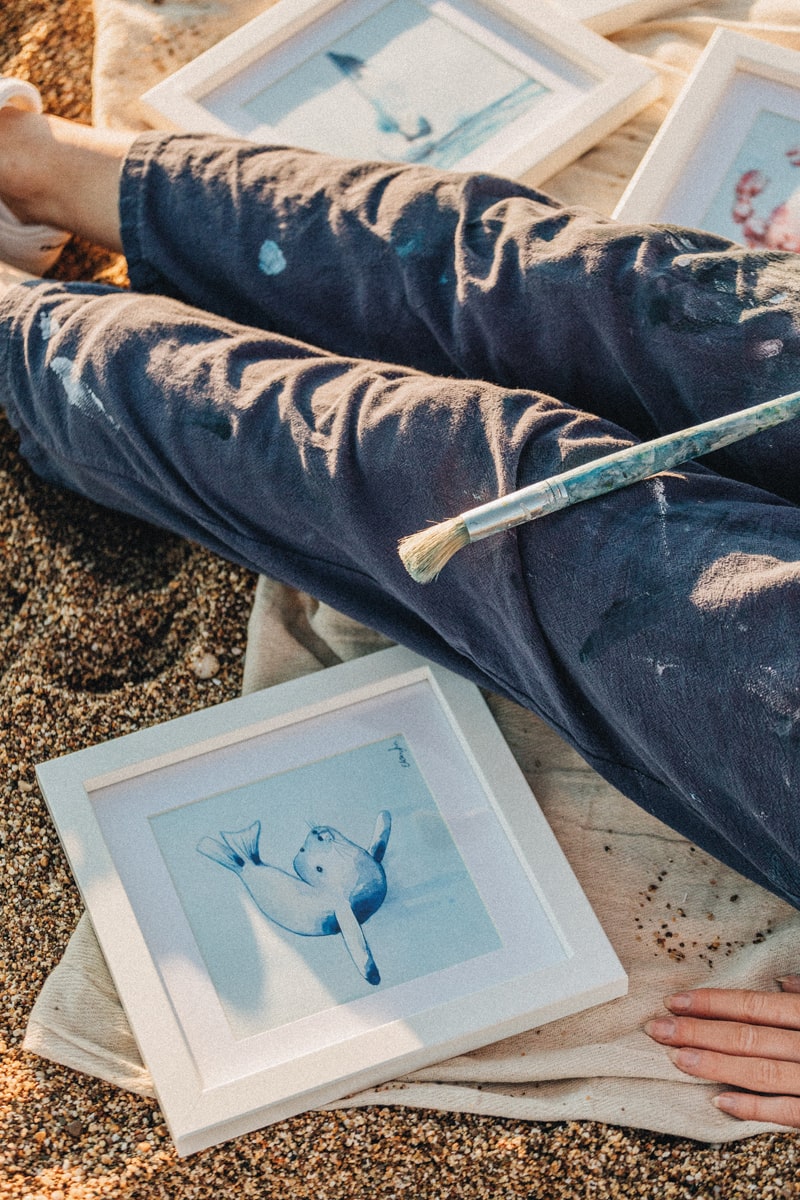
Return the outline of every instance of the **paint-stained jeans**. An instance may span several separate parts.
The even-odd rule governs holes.
[[[133,290],[47,282],[14,289],[0,302],[0,397],[33,467],[48,479],[203,543],[240,564],[288,582],[539,714],[620,790],[723,860],[800,907],[800,427],[788,425],[686,467],[466,547],[427,587],[412,582],[396,554],[397,538],[507,491],[646,437],[770,398],[800,387],[800,256],[739,250],[712,236],[665,227],[625,228],[584,210],[568,210],[512,181],[391,165],[363,165],[220,139],[143,135],[122,172],[121,215]]]

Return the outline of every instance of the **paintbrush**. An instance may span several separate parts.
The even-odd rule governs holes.
[[[400,540],[398,547],[401,560],[412,578],[421,583],[431,582],[456,552],[470,543],[575,504],[624,487],[772,427],[800,414],[800,395],[799,391],[613,453],[521,489],[472,509]]]

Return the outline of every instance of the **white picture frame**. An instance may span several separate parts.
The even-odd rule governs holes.
[[[687,0],[549,0],[567,16],[584,24],[598,33],[607,35],[629,27],[634,24],[656,18],[678,8],[686,6]]]
[[[476,686],[404,649],[392,648],[47,762],[37,768],[38,778],[180,1156],[625,993],[625,974]],[[332,929],[289,929],[290,924],[338,919],[346,893],[351,916],[361,903],[355,934],[348,915]]]
[[[294,145],[352,158],[424,163],[444,169],[495,171],[537,183],[556,172],[661,95],[661,76],[645,63],[546,5],[531,5],[525,0],[280,0],[273,6],[142,95],[156,125],[184,131],[232,134],[263,143]]]
[[[729,29],[716,30],[615,208],[614,217],[622,221],[669,223],[713,232],[741,244],[771,248],[800,249],[800,82],[800,53]],[[793,215],[785,206],[796,191],[798,214],[778,223],[782,206],[785,219]],[[777,244],[778,238],[792,237],[795,244]]]

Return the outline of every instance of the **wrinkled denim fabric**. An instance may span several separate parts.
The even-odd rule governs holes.
[[[800,907],[800,832],[794,810],[800,793],[800,428],[793,422],[681,468],[468,546],[427,586],[412,581],[397,555],[398,538],[506,492],[627,445],[789,392],[799,387],[800,257],[738,248],[713,235],[666,226],[630,227],[556,202],[509,179],[358,162],[226,139],[153,134],[138,138],[123,168],[120,211],[132,290],[46,281],[14,289],[0,300],[0,398],[33,468],[47,479],[194,540],[255,571],[284,581],[537,713],[619,790],[735,869]]]

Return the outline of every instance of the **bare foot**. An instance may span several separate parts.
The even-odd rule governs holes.
[[[119,174],[124,157],[135,135],[106,132],[60,118],[19,110],[8,106],[0,109],[0,197],[15,216],[27,224],[42,224],[80,234],[94,243],[121,252],[118,211]]]
[[[20,283],[34,280],[40,277],[35,276],[0,261],[0,296],[10,287]]]

